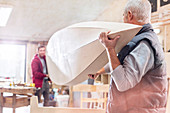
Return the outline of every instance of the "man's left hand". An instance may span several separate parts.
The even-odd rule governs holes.
[[[108,49],[115,49],[116,45],[117,42],[120,37],[119,35],[114,37],[115,38],[109,38],[108,35],[110,32],[111,31],[107,32],[102,32],[99,37],[100,42]]]

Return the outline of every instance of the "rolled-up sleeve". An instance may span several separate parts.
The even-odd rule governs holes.
[[[142,78],[149,70],[153,68],[154,64],[154,56],[153,51],[148,42],[146,41],[141,41],[139,45],[127,56],[125,57],[123,65],[119,65],[118,67],[112,71],[111,72],[111,76],[113,80],[116,85],[117,89],[120,91],[125,91],[131,88],[132,88],[140,82]]]

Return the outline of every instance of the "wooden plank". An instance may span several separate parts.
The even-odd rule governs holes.
[[[104,98],[84,98],[83,97],[82,102],[94,102],[103,103],[108,100]]]
[[[16,107],[15,105],[16,108],[26,106],[30,105],[29,104],[29,102],[24,102],[26,103],[16,103]],[[4,107],[11,108],[12,108],[12,103],[4,103]]]
[[[38,107],[38,100],[36,96],[32,96],[34,97],[31,97],[31,104],[30,113],[105,113],[105,110],[99,109],[87,109],[75,108],[65,107],[67,108],[52,107]]]
[[[99,42],[98,37],[101,32],[110,30],[111,32],[108,34],[109,38],[113,38],[117,35],[121,35],[118,41],[117,42],[115,49],[116,53],[118,53],[136,34],[143,27],[126,23],[106,22],[92,21],[90,22],[84,22],[76,24],[69,26],[64,29],[60,30],[60,32],[56,32],[50,39],[47,46],[47,53],[46,57],[47,61],[49,75],[53,82],[59,85],[74,85],[82,82],[88,79],[88,74],[91,73],[95,73],[99,70],[106,64],[108,63],[108,59],[106,50],[105,49],[101,43]],[[58,58],[62,58],[61,62],[58,62]],[[66,57],[63,58],[63,56],[68,56]],[[64,51],[65,52],[60,52],[60,51]]]
[[[109,84],[106,84],[102,85],[96,85],[96,92],[108,92],[109,90]]]
[[[75,91],[80,92],[108,92],[109,90],[109,85],[108,84],[104,85],[88,85],[84,84],[81,84],[73,86],[73,91],[77,92]]]
[[[164,12],[162,11],[169,10],[170,8],[170,4],[166,5],[161,7],[160,8],[159,12]]]
[[[158,11],[153,13],[152,14],[151,20],[152,24],[154,23],[158,23],[157,24],[159,23],[159,26],[161,26],[168,25],[170,22],[169,23],[170,17],[169,13],[170,11],[170,4],[163,6],[158,8]],[[160,5],[160,1],[159,0],[157,1],[159,1],[158,4],[159,5]]]
[[[10,86],[8,87],[0,87],[0,92],[7,92],[15,94],[21,94],[34,93],[35,92],[35,88],[33,87],[16,87]]]
[[[16,100],[15,105],[16,109],[17,107],[28,106],[29,104],[28,98],[30,97],[24,97],[16,96],[16,98],[15,102]],[[9,108],[13,107],[13,96],[7,96],[5,97],[4,98],[4,107],[11,107]]]
[[[95,92],[96,91],[96,87],[93,85],[80,84],[78,85],[73,86],[73,91],[84,92]]]

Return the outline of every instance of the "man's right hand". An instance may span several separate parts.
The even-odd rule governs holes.
[[[46,77],[49,77],[48,73],[47,75],[46,73]]]
[[[88,74],[88,75],[91,79],[95,79],[101,74],[97,73],[95,74]]]
[[[98,71],[97,72],[96,74],[88,74],[88,75],[91,79],[95,79],[100,75],[104,73],[105,73],[105,71],[104,67],[102,68]]]

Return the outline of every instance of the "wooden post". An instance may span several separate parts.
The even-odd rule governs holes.
[[[0,113],[3,113],[3,92],[1,92],[0,99]]]
[[[111,75],[109,73],[108,78],[108,84],[110,84],[111,79]]]
[[[165,33],[166,37],[165,36],[166,39],[166,51],[167,53],[169,49],[170,51],[170,24],[168,25],[166,25],[166,35]]]
[[[80,108],[83,108],[83,100],[82,102],[83,96],[83,92],[81,90],[80,95],[80,100],[81,98],[80,104]]]
[[[38,108],[38,100],[37,96],[32,96],[34,97],[31,97],[30,105],[31,105],[30,109],[30,113],[37,113],[35,112]],[[41,113],[40,111],[39,113]]]
[[[105,111],[106,109],[107,97],[107,93],[105,91],[104,94],[104,100],[105,98],[104,106]]]
[[[69,97],[70,95],[69,102],[69,107],[73,107],[73,87],[71,85],[69,88]]]
[[[167,52],[167,26],[165,24],[164,28],[165,32],[164,37],[164,52]]]
[[[108,82],[108,76],[110,75],[106,74],[103,74],[101,77],[101,82],[104,84],[108,84],[109,80]]]
[[[12,103],[13,113],[15,113],[16,105],[16,94],[13,94],[13,102]]]

